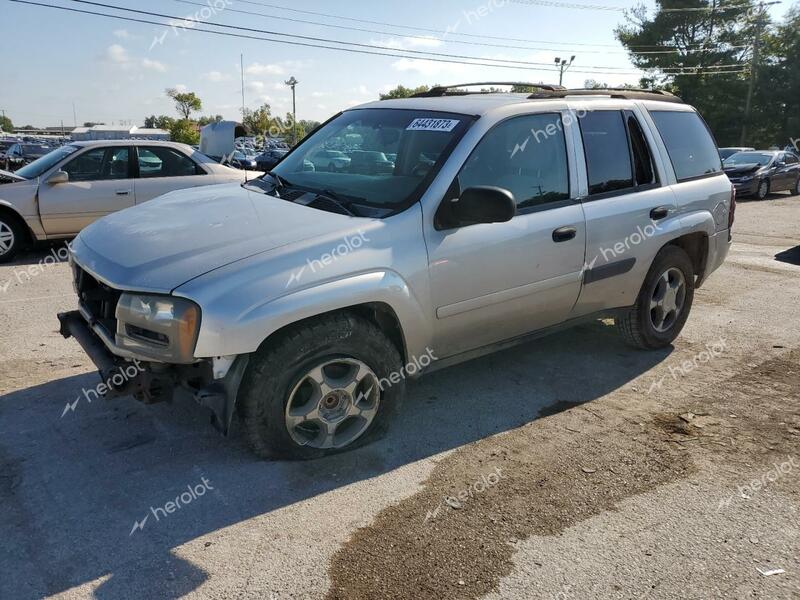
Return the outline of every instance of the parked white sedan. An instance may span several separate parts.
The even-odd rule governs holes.
[[[105,215],[145,202],[170,191],[200,186],[245,181],[245,172],[219,164],[187,145],[170,142],[134,140],[111,140],[107,141],[77,142],[62,146],[13,173],[0,170],[0,262],[9,261],[25,242],[73,237],[84,227]]]

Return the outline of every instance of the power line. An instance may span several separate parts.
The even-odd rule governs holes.
[[[387,22],[362,19],[327,13],[299,9],[252,0],[235,0],[240,4],[247,4],[287,11],[295,13],[312,15],[343,20],[351,22],[370,24],[430,33],[445,37],[454,36],[459,36],[477,39],[484,39],[532,43],[561,45],[564,43],[544,40],[533,40],[527,39],[464,33],[455,31],[459,23],[450,26],[444,31],[437,29],[406,25]],[[570,42],[570,46],[579,46],[618,47],[617,44]],[[637,48],[660,47],[656,45],[642,45]],[[392,33],[388,35],[404,35],[411,37],[407,34]],[[704,44],[690,44],[699,46]]]
[[[569,2],[565,2],[557,0],[508,0],[513,3],[523,5],[535,5],[559,8],[624,12],[631,9],[629,7],[624,7],[607,5],[587,4]],[[744,8],[750,9],[751,5],[743,3],[711,7],[671,8],[659,8],[660,12],[676,13],[691,12],[711,12],[725,10],[732,10]]]
[[[214,27],[285,37],[328,44],[332,43],[360,48],[367,48],[372,50],[395,51],[413,55],[404,58],[422,57],[426,59],[430,56],[471,61],[482,61],[512,66],[517,65],[544,67],[552,67],[551,63],[494,58],[406,49],[399,49],[381,45],[342,41],[330,38],[325,38],[233,25],[217,23],[207,23]],[[69,0],[76,3],[88,5],[149,16],[175,20],[182,20],[197,23],[196,19],[184,19],[179,16],[153,12],[107,4],[90,0]],[[587,65],[586,68],[614,72],[624,70],[624,67],[613,67],[598,65]]]
[[[570,52],[570,50],[515,45],[462,40],[446,39],[447,34],[441,37],[417,35],[342,25],[274,15],[265,13],[232,8],[226,8],[224,12],[229,12],[316,26],[366,33],[391,36],[402,36],[413,40],[436,41],[452,44],[526,50],[554,52]],[[686,53],[707,52],[707,47],[684,49],[675,48],[647,51],[637,51],[637,54],[653,55],[658,54],[671,54],[682,51]],[[588,50],[583,53],[627,54],[627,50]],[[173,0],[177,2],[193,6],[205,7],[206,4],[189,0]],[[728,46],[729,49],[746,48],[750,46]],[[543,42],[531,41],[530,43],[554,44],[558,42]],[[238,0],[241,4],[243,0]]]
[[[362,54],[438,62],[500,68],[510,68],[535,71],[556,71],[552,68],[542,68],[466,61],[453,59],[425,57],[410,57],[406,55],[388,52],[378,52],[367,50],[339,47],[313,43],[254,36],[238,33],[219,31],[197,27],[185,28],[186,31],[194,31],[228,37],[256,40],[296,46],[325,49],[358,54]],[[123,21],[139,23],[169,28],[176,26],[168,23],[74,8],[46,4],[29,0],[10,0],[11,2],[81,14],[85,14]],[[634,72],[628,71],[607,72],[604,74],[639,75],[642,70]],[[694,73],[697,74],[723,74],[744,72],[744,70],[729,71],[714,71],[707,73]],[[590,74],[597,74],[597,71],[576,70],[575,73]]]

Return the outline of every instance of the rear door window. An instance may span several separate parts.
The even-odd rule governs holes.
[[[637,119],[631,111],[624,111],[624,116],[628,131],[633,160],[634,172],[634,177],[637,188],[653,186],[658,183],[657,176],[655,172],[652,154],[642,129]]]
[[[678,181],[680,182],[721,173],[722,169],[721,160],[714,140],[704,121],[697,113],[684,111],[660,111],[656,110],[650,112],[667,150]]]
[[[151,147],[137,147],[139,174],[139,178],[148,178],[171,177],[201,175],[206,174],[194,161],[180,152],[168,147],[155,146]]]
[[[601,194],[617,193],[634,187],[634,175],[625,122],[621,111],[600,111],[589,111],[580,121],[580,126],[584,147],[589,186],[589,195],[594,196]]]

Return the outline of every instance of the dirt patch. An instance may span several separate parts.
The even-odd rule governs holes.
[[[796,451],[800,437],[800,416],[797,399],[800,380],[797,352],[774,359],[695,395],[690,403],[680,399],[658,399],[662,411],[638,414],[598,402],[590,410],[579,406],[539,420],[511,432],[482,440],[449,455],[436,468],[419,493],[381,512],[372,525],[358,530],[333,558],[329,569],[332,585],[327,597],[331,600],[379,598],[477,598],[495,589],[500,579],[510,573],[515,542],[533,536],[556,535],[568,526],[614,508],[621,500],[691,475],[698,468],[696,458],[728,465],[737,461],[753,462]]]

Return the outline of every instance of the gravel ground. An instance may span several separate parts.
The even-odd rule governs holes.
[[[403,413],[386,440],[341,456],[306,463],[262,462],[251,456],[239,435],[222,440],[195,406],[184,404],[144,406],[131,399],[87,401],[99,379],[78,345],[57,335],[55,313],[75,307],[67,265],[40,265],[58,246],[42,249],[0,270],[0,598],[331,598],[549,598],[800,598],[800,330],[796,304],[800,289],[800,198],[776,193],[766,202],[740,202],[729,261],[697,292],[692,316],[672,349],[642,353],[623,346],[610,323],[599,322],[438,373],[411,384]]]

